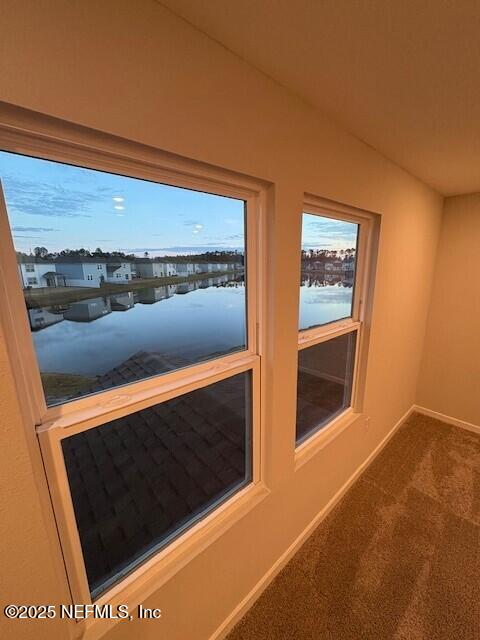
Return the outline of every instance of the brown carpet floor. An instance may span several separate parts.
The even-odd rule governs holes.
[[[384,449],[228,636],[228,640],[332,639],[459,640],[480,639],[480,436],[420,415],[413,415],[399,430]]]

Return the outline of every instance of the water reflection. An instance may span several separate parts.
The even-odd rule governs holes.
[[[136,292],[136,302],[143,304],[153,304],[160,301],[164,300],[172,296],[176,291],[176,284],[170,287],[164,286],[153,288],[142,289]]]
[[[185,294],[195,290],[195,289],[199,287],[199,282],[198,284],[195,280],[194,282],[188,282],[177,285],[177,294]]]
[[[52,325],[63,321],[64,319],[63,313],[59,312],[55,312],[52,308],[36,308],[34,309],[29,309],[28,312],[29,320],[32,331],[38,331]]]
[[[110,297],[97,297],[72,303],[64,314],[64,319],[77,322],[90,322],[98,319],[112,312]]]
[[[134,292],[127,292],[116,295],[110,296],[110,306],[112,311],[126,311],[134,307],[135,303],[134,296]]]
[[[308,270],[301,273],[299,324],[299,329],[305,329],[351,316],[352,310],[354,277],[352,271],[333,273],[323,271]]]
[[[246,319],[245,288],[242,275],[230,275],[174,285],[145,288],[75,301],[67,304],[29,310],[30,323],[48,404],[52,404],[162,373],[245,348],[246,342]],[[68,378],[69,388],[65,391],[65,382]]]
[[[44,382],[48,376],[47,403],[52,404],[182,367],[245,348],[246,344],[246,307],[243,275],[226,275],[173,285],[152,287],[99,296],[60,305],[32,309],[28,311],[36,352]],[[305,328],[350,316],[353,294],[353,279],[347,274],[309,273],[302,274],[300,294],[300,327]],[[64,386],[65,376],[75,376],[66,395]]]
[[[65,320],[76,322],[92,322],[115,311],[126,311],[133,308],[138,304],[154,304],[178,294],[182,295],[200,289],[207,289],[211,287],[222,287],[244,288],[243,277],[223,275],[224,276],[174,285],[168,285],[148,288],[86,299],[62,305],[51,305],[47,307],[43,307],[28,309],[29,320],[32,331],[38,331]]]

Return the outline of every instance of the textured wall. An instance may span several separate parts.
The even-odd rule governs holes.
[[[142,639],[164,637],[173,640],[204,640],[212,633],[357,468],[414,401],[427,314],[442,202],[438,195],[367,146],[336,127],[297,98],[152,1],[3,0],[0,23],[0,99],[9,102],[271,181],[274,206],[268,221],[270,330],[266,361],[267,461],[271,495],[148,599],[147,606],[160,606],[165,613],[161,622],[142,626]],[[295,474],[292,454],[295,426],[298,296],[302,194],[306,191],[383,214],[365,404],[371,420],[368,432],[359,424],[345,431]],[[39,507],[44,488],[34,477],[7,360],[3,355],[0,359],[0,440],[3,482],[2,523],[7,523],[1,544],[2,590],[8,599],[39,602],[62,597],[63,578],[53,576],[51,548],[46,543],[49,509]],[[9,631],[16,640],[64,637],[47,621],[29,625],[9,624]],[[114,639],[138,637],[137,623],[119,624],[107,636]]]
[[[480,426],[480,291],[478,287],[480,251],[480,194],[446,198],[435,273],[423,359],[417,397],[418,404],[434,411]]]

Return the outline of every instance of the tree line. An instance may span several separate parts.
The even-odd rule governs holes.
[[[333,260],[350,261],[355,258],[356,250],[355,248],[349,248],[345,249],[333,250],[322,249],[314,250],[316,249],[304,250],[301,251],[301,257],[302,261],[310,261],[308,260],[323,262],[327,262]]]
[[[58,252],[49,252],[46,247],[35,247],[33,251],[34,257],[47,261],[65,257],[108,258],[121,258],[127,260],[133,261],[138,257],[131,253],[128,254],[121,251],[104,251],[100,248],[91,251],[84,248],[74,249],[65,249]],[[228,263],[239,262],[243,263],[244,259],[243,255],[237,251],[226,251],[219,250],[215,251],[210,251],[200,254],[191,254],[179,256],[155,256],[151,258],[153,261],[182,263],[189,262],[215,262]],[[29,254],[17,251],[17,256],[20,257],[28,258]],[[150,258],[150,254],[146,250],[143,257]]]

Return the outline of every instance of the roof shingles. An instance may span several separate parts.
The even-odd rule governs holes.
[[[250,478],[249,457],[247,449],[250,438],[245,409],[249,380],[246,374],[238,375],[67,438],[62,441],[72,498],[91,590],[95,595],[137,560],[180,530],[186,524],[231,490],[244,485]],[[132,361],[118,368],[115,374],[125,378],[133,374],[132,365],[142,363],[148,370],[151,354],[136,354]],[[158,354],[153,359],[155,369],[159,363]]]

